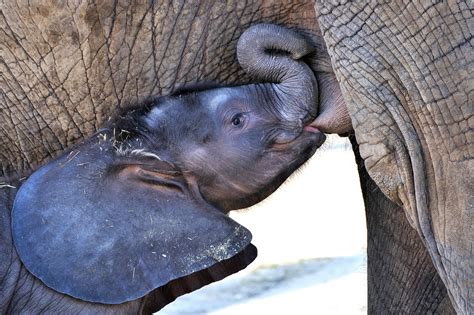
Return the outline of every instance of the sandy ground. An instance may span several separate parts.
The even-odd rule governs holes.
[[[366,237],[363,205],[358,176],[353,154],[347,141],[333,136],[315,155],[311,160],[298,171],[276,192],[263,202],[251,208],[230,214],[234,219],[249,229],[253,235],[253,244],[257,246],[259,253],[257,259],[246,269],[219,282],[207,286],[190,294],[181,297],[161,310],[159,314],[173,315],[182,314],[207,314],[220,315],[243,314],[366,314]]]

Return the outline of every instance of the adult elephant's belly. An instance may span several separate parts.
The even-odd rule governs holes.
[[[247,83],[248,79],[235,61],[235,51],[238,38],[248,25],[262,21],[298,27],[314,34],[318,33],[313,5],[310,1],[295,3],[283,0],[276,4],[267,4],[259,2],[204,3],[188,2],[180,4],[164,1],[143,2],[116,6],[109,3],[91,4],[84,2],[75,7],[64,5],[49,6],[41,3],[28,7],[17,6],[14,1],[3,4],[0,20],[3,35],[0,42],[2,78],[0,82],[2,99],[0,103],[0,177],[8,175],[26,175],[80,140],[92,134],[108,120],[117,109],[136,104],[152,96],[167,94],[177,86],[190,82],[215,81],[224,84]]]

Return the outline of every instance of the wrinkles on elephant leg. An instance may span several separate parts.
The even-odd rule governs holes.
[[[465,2],[453,3],[440,2],[430,3],[411,2],[403,5],[397,2],[375,3],[348,3],[338,6],[325,2],[317,2],[318,19],[334,65],[334,69],[346,100],[362,155],[369,174],[385,194],[392,200],[402,205],[410,221],[421,237],[442,279],[446,285],[454,307],[458,313],[469,314],[474,310],[474,289],[472,281],[474,274],[474,254],[472,245],[474,212],[472,208],[473,147],[471,121],[474,114],[470,94],[474,81],[472,74],[467,70],[473,62],[473,55],[470,49],[472,37],[467,30],[472,17],[472,11]]]
[[[368,314],[388,313],[417,314],[423,313],[440,314],[455,314],[445,287],[432,263],[430,256],[416,230],[410,226],[402,207],[390,201],[380,190],[368,174],[363,161],[359,153],[359,146],[352,135],[350,139],[352,143],[359,172],[360,182],[365,204],[368,235],[367,239],[368,281]]]

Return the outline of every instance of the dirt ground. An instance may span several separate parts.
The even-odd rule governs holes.
[[[366,314],[366,236],[364,211],[357,170],[352,151],[347,140],[332,136],[309,162],[298,171],[276,192],[263,202],[253,207],[230,214],[234,219],[249,229],[253,235],[253,244],[257,246],[259,253],[257,259],[246,269],[219,282],[207,286],[190,294],[181,297],[161,310],[159,314],[171,315],[184,314],[212,314],[216,315],[247,314]]]

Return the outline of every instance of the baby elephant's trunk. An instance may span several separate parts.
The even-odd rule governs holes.
[[[276,94],[278,110],[284,120],[293,121],[299,121],[304,124],[308,123],[316,116],[318,100],[318,85],[315,77],[309,66],[300,59],[313,52],[314,48],[303,36],[291,30],[276,25],[266,24],[258,24],[246,30],[239,39],[237,50],[238,61],[245,71],[258,79],[270,83],[275,83],[274,89]]]

